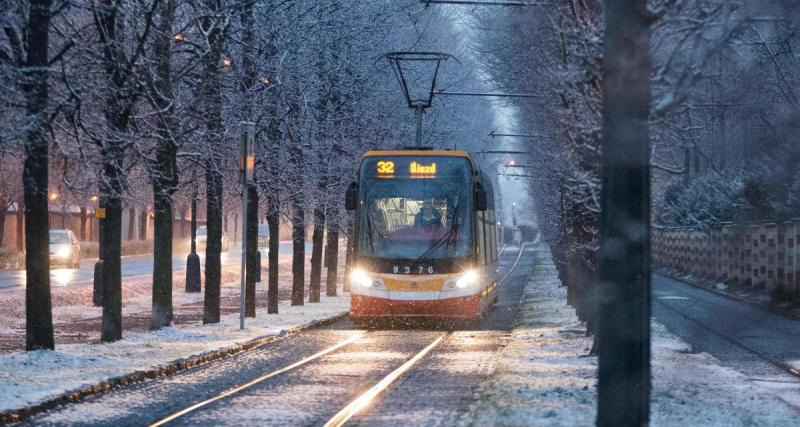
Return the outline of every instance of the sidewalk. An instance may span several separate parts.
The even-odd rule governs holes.
[[[53,318],[56,347],[66,344],[99,343],[102,308],[92,306],[92,287],[53,287],[51,291],[52,296]],[[123,308],[123,339],[132,332],[143,332],[149,330],[152,301],[152,279],[148,276],[134,276],[123,280],[122,290]],[[25,340],[25,291],[0,293],[0,355],[24,350]],[[204,293],[185,293],[184,272],[175,272],[173,282],[174,326],[190,325],[202,320]],[[221,315],[239,312],[240,275],[238,266],[223,268],[221,294]],[[289,300],[291,292],[291,257],[283,257],[279,262],[279,300]],[[266,313],[267,269],[262,270],[262,282],[257,283],[257,312]],[[341,277],[344,271],[344,251],[340,251],[338,272]],[[306,275],[310,270],[310,254],[306,255]],[[326,270],[323,268],[322,279],[323,294],[325,284]],[[309,290],[306,283],[306,298]]]
[[[500,352],[496,371],[482,388],[480,399],[460,422],[462,426],[496,425],[509,426],[592,426],[595,419],[597,358],[584,356],[589,352],[592,341],[570,307],[566,306],[566,289],[561,287],[549,250],[543,245],[536,250],[537,258],[523,297],[523,304],[507,346]],[[708,353],[692,354],[690,346],[654,322],[652,329],[652,367],[653,387],[651,405],[651,426],[711,425],[728,426],[763,425],[774,426],[800,425],[800,413],[795,405],[786,404],[787,393],[797,393],[797,388],[771,388],[722,365]]]

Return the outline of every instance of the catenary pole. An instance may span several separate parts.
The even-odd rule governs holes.
[[[650,242],[649,108],[651,98],[650,79],[650,23],[646,0],[604,0],[605,32],[603,45],[601,195],[599,267],[599,281],[596,285],[598,300],[598,399],[597,426],[645,426],[649,421],[650,375]]]
[[[246,289],[247,235],[247,215],[248,197],[252,167],[251,161],[253,157],[254,124],[250,122],[242,122],[243,134],[241,152],[242,178],[242,222],[241,261],[240,302],[240,329],[244,330],[245,324]]]

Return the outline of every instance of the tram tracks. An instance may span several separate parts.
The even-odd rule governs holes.
[[[188,415],[199,411],[214,403],[233,396],[280,375],[287,374],[302,367],[321,360],[326,356],[330,355],[350,345],[356,345],[367,338],[379,333],[379,331],[353,331],[357,333],[298,361],[278,369],[272,370],[256,378],[222,392],[213,397],[200,401],[160,419],[149,426],[156,427],[170,424]],[[399,379],[417,366],[421,361],[454,334],[448,331],[439,335],[422,349],[415,353],[402,364],[384,376],[370,388],[351,401],[325,423],[326,427],[337,427],[343,425],[382,394],[386,392]],[[515,270],[518,265],[527,244],[520,244],[519,252],[509,269],[497,285],[502,284]]]
[[[735,337],[710,326],[698,319],[656,298],[652,299],[665,308],[686,320],[693,323],[716,336],[721,338],[738,348],[758,358],[780,370],[796,378],[800,379],[800,371],[792,366],[777,359],[751,346],[744,343]]]

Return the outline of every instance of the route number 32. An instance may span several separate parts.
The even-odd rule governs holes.
[[[390,161],[378,161],[377,164],[377,173],[380,174],[394,174],[395,172],[395,167],[394,162]]]

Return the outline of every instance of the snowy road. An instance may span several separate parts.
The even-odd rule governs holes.
[[[510,273],[502,285],[498,307],[473,330],[452,332],[433,328],[409,328],[390,330],[357,330],[346,320],[318,329],[282,338],[277,341],[225,359],[186,370],[170,377],[142,382],[48,412],[25,421],[37,425],[86,424],[97,425],[148,425],[230,389],[261,378],[240,391],[209,403],[171,420],[167,425],[323,425],[351,402],[432,344],[438,343],[384,392],[365,404],[347,423],[355,425],[453,425],[475,399],[477,389],[494,367],[495,356],[502,346],[518,307],[526,277],[531,267],[533,248],[527,248],[517,262],[518,249],[509,247],[500,257],[501,271]]]
[[[92,284],[94,268],[97,259],[83,259],[79,269],[51,269],[51,286],[70,287],[88,286]],[[153,266],[152,254],[142,255],[123,257],[121,264],[123,278],[133,276],[151,275]],[[24,270],[0,271],[0,291],[24,288],[26,275]],[[222,253],[222,267],[240,264],[241,248],[231,246],[230,250]],[[186,267],[186,255],[175,255],[172,260],[173,271],[177,272],[184,271]],[[287,241],[280,244],[279,255],[291,255],[292,243]],[[306,242],[306,251],[311,251],[311,244]],[[204,257],[201,253],[201,267]],[[262,263],[266,261],[264,256]]]
[[[789,319],[766,310],[690,286],[684,283],[655,273],[653,277],[653,314],[670,331],[692,345],[695,351],[709,353],[727,365],[746,375],[757,378],[767,378],[771,377],[790,378],[787,373],[763,359],[766,358],[781,362],[800,370],[800,320]],[[763,358],[753,353],[759,353]]]

